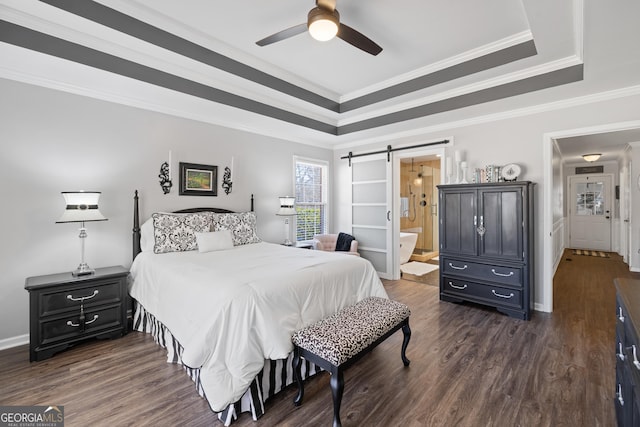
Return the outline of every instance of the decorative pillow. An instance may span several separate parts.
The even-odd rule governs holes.
[[[254,212],[243,212],[239,213],[229,213],[213,214],[212,225],[212,231],[228,230],[232,232],[232,237],[234,246],[261,242],[261,240],[256,233],[256,217]]]
[[[195,235],[196,232],[210,232],[212,221],[211,213],[207,212],[199,213],[177,214],[163,213],[155,213],[152,215],[154,230],[154,253],[160,253],[175,252],[195,250],[197,246]]]
[[[233,248],[232,233],[228,230],[220,230],[222,231],[200,233],[199,231],[195,233],[196,240],[199,252],[208,252],[228,249]]]

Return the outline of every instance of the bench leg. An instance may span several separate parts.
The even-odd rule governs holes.
[[[294,406],[300,406],[304,395],[304,386],[301,374],[301,365],[302,363],[300,355],[299,347],[295,346],[294,349],[293,367],[294,373],[294,378],[298,386],[298,393],[294,400]]]
[[[341,427],[340,415],[339,415],[344,387],[344,382],[343,373],[341,369],[335,368],[331,374],[330,385],[332,393],[334,408],[334,414],[333,427]]]
[[[409,326],[409,319],[407,318],[404,322],[402,328],[403,334],[404,336],[402,345],[401,354],[402,359],[405,366],[408,366],[410,363],[409,359],[406,356],[406,349],[408,345],[411,335],[411,330]]]

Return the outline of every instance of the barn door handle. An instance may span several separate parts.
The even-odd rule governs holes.
[[[391,221],[391,220],[390,216],[391,212],[389,209],[387,212],[387,221]]]

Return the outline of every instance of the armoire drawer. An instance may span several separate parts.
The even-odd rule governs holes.
[[[523,302],[521,290],[477,283],[469,281],[452,278],[444,276],[442,284],[442,292],[450,295],[462,297],[466,300],[472,300],[484,304],[519,309],[523,309]]]
[[[504,266],[478,263],[465,260],[455,259],[444,257],[442,264],[442,273],[446,275],[451,275],[462,276],[485,280],[492,282],[510,285],[521,286],[523,282],[523,271],[522,267]]]

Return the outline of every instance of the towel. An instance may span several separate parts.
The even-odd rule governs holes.
[[[401,217],[409,217],[409,198],[407,197],[402,197],[400,198],[401,212]]]
[[[341,232],[338,235],[336,243],[336,247],[335,251],[350,251],[351,244],[354,239],[354,237],[348,234]]]

